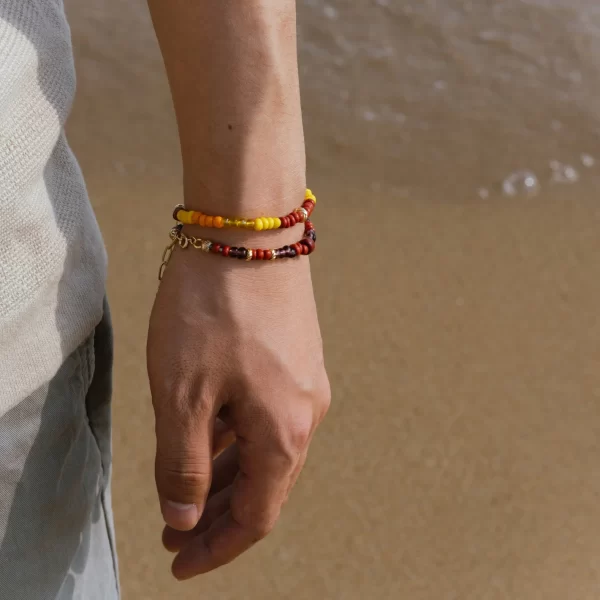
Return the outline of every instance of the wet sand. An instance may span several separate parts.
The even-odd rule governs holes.
[[[156,287],[156,272],[169,225],[168,213],[181,196],[179,153],[169,94],[143,1],[95,0],[85,5],[69,0],[79,79],[78,98],[69,127],[70,140],[84,171],[111,258],[109,289],[116,331],[114,500],[125,599],[141,600],[188,599],[393,600],[596,600],[600,581],[600,344],[600,320],[598,168],[580,163],[580,153],[600,157],[596,123],[599,76],[592,56],[598,45],[592,26],[600,23],[589,2],[504,2],[504,13],[487,3],[450,2],[434,11],[435,2],[378,3],[304,2],[301,11],[303,81],[311,186],[319,192],[320,251],[311,259],[334,397],[332,410],[315,441],[306,470],[275,534],[231,566],[183,585],[169,577],[169,556],[160,546],[161,523],[153,483],[153,420],[143,358],[147,320]],[[502,194],[502,179],[523,169],[533,170],[542,188],[536,196]],[[577,168],[579,181],[557,184],[551,159]],[[129,206],[145,206],[146,225],[133,227],[120,216]]]

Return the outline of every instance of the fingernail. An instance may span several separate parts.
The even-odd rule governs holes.
[[[164,504],[163,515],[166,523],[173,528],[180,530],[188,530],[194,528],[199,519],[199,512],[196,504],[187,504],[179,503],[167,500]]]
[[[196,504],[187,504],[179,503],[167,500],[167,505],[171,507],[180,512],[195,511],[196,515],[197,513],[197,509]]]

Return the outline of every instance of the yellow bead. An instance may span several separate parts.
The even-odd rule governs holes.
[[[308,199],[313,195],[311,190],[310,189],[306,189],[305,199]]]
[[[181,222],[184,224],[191,224],[191,213],[188,211],[183,211],[181,215]]]
[[[255,221],[255,223],[254,227],[255,231],[259,231],[263,230],[263,225],[262,220],[261,218],[257,218]]]
[[[274,228],[277,229],[281,227],[281,219],[277,217],[275,218],[274,219]]]
[[[271,217],[269,217],[269,227],[270,229],[274,229],[275,227],[275,218]]]

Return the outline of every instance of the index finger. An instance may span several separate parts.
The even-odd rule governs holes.
[[[238,438],[239,450],[239,472],[233,484],[233,491],[229,510],[214,522],[208,530],[201,534],[182,549],[173,562],[173,574],[179,579],[187,579],[210,571],[230,562],[268,534],[276,523],[288,490],[290,478],[301,455],[293,451],[287,451],[273,437],[256,442],[251,442]]]

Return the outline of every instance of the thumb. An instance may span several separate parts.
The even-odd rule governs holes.
[[[167,525],[176,530],[185,531],[193,529],[199,521],[210,488],[212,472],[212,441],[214,425],[214,418],[205,418],[186,421],[161,416],[156,422],[157,447],[155,466],[155,476],[163,517]]]

